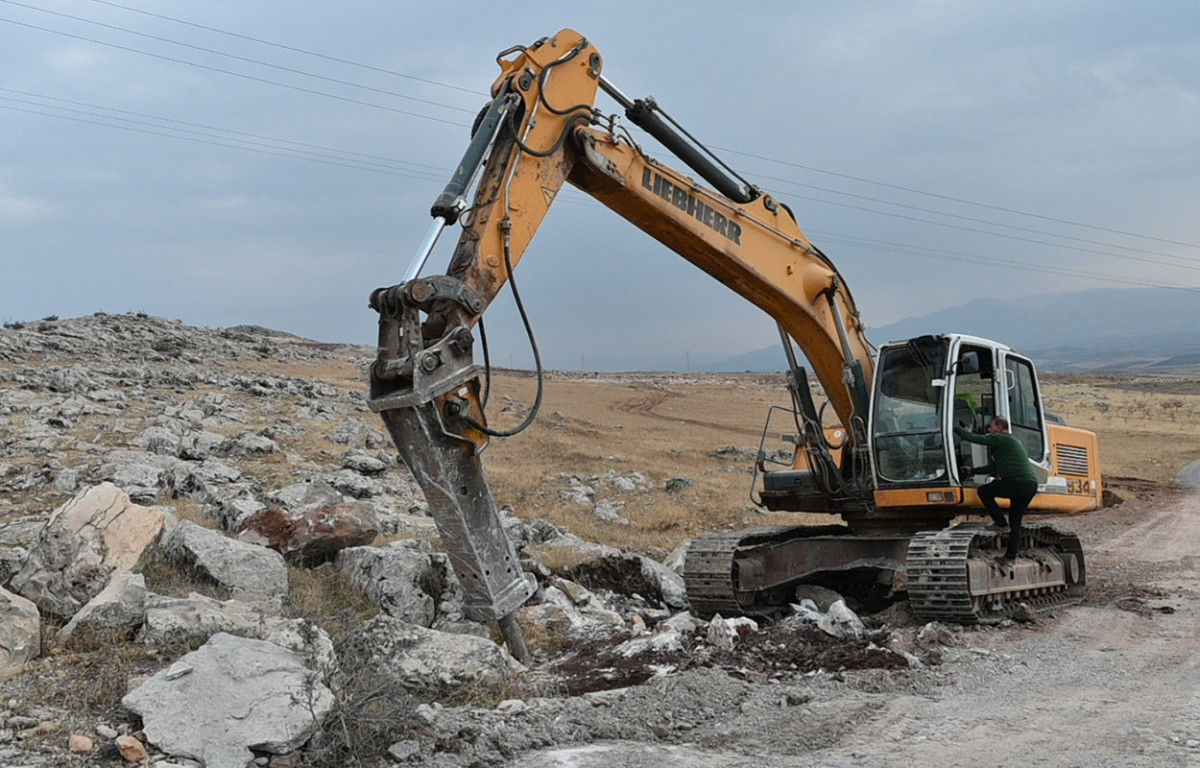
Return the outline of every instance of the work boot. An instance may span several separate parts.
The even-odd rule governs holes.
[[[1008,529],[1008,523],[1003,515],[992,515],[992,525],[998,530]]]

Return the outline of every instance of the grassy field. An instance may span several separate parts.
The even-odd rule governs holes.
[[[769,407],[789,404],[781,376],[752,375],[553,374],[548,378],[540,418],[518,437],[493,442],[483,460],[498,501],[526,518],[538,517],[567,526],[584,537],[647,552],[665,551],[700,532],[760,525],[822,521],[821,515],[764,514],[750,502],[751,469]],[[1200,457],[1200,384],[1193,380],[1123,376],[1097,377],[1058,376],[1043,381],[1048,407],[1066,417],[1068,423],[1098,432],[1104,473],[1108,475],[1171,483],[1181,467]],[[620,473],[636,471],[650,479],[650,490],[638,496],[612,494],[612,500],[626,502],[621,513],[631,525],[602,522],[585,508],[561,504],[557,494],[564,484],[563,474],[600,477],[611,470]],[[536,395],[534,378],[505,372],[493,378],[492,419],[506,427],[515,424]],[[694,485],[674,494],[663,490],[667,479],[690,478]],[[785,420],[771,421],[774,434],[788,429]],[[607,494],[597,485],[597,501]]]

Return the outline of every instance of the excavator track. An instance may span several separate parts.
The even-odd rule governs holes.
[[[1023,603],[1036,610],[1066,606],[1080,602],[1086,593],[1086,574],[1082,549],[1078,537],[1046,525],[1022,527],[1023,545],[1020,557],[1009,565],[997,561],[1007,544],[1007,532],[997,532],[976,524],[965,524],[943,530],[921,532],[913,536],[908,549],[907,570],[909,601],[915,615],[923,621],[937,620],[964,624],[995,623],[1012,616]]]
[[[725,534],[716,534],[695,539],[689,548],[685,562],[683,575],[688,599],[694,612],[701,616],[723,615],[728,616],[741,615],[748,612],[739,601],[735,592],[733,574],[735,557],[742,548],[766,541],[776,540],[798,529],[793,526],[776,526],[741,530]]]
[[[689,601],[697,615],[770,615],[785,611],[793,598],[795,586],[805,580],[840,572],[851,581],[855,573],[902,570],[909,536],[896,534],[861,536],[843,525],[765,527],[697,538],[690,546],[683,573]]]
[[[785,608],[795,584],[818,574],[828,574],[851,566],[906,570],[909,602],[917,618],[967,624],[994,623],[1014,615],[1023,604],[1038,611],[1078,603],[1087,591],[1083,552],[1078,537],[1046,525],[1024,526],[1022,556],[1009,565],[998,562],[1006,547],[1008,534],[976,524],[964,524],[950,528],[919,532],[913,535],[861,536],[844,527],[781,526],[759,528],[701,537],[693,541],[686,558],[683,573],[689,601],[699,616],[770,615]]]

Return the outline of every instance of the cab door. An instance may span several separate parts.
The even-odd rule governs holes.
[[[982,339],[959,339],[953,349],[955,363],[951,366],[949,379],[951,404],[948,410],[950,418],[946,428],[948,442],[952,447],[954,469],[959,482],[978,484],[984,478],[969,474],[967,468],[980,467],[990,462],[989,451],[985,446],[968,442],[954,434],[954,428],[959,427],[977,433],[983,433],[997,414],[998,392],[1003,392],[1003,377],[996,374],[1000,367],[997,355],[997,346]]]
[[[1033,362],[1009,350],[1000,350],[1001,364],[1000,368],[1002,380],[998,384],[997,408],[998,415],[1004,416],[1009,422],[1012,434],[1022,441],[1031,461],[1046,470],[1050,468],[1049,444],[1043,404]]]

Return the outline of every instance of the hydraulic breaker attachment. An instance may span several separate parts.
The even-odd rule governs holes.
[[[505,533],[479,457],[489,438],[479,428],[485,420],[479,398],[480,380],[471,361],[470,330],[460,327],[432,346],[381,343],[380,355],[372,370],[370,408],[382,417],[399,454],[422,489],[453,568],[464,588],[466,616],[477,621],[496,621],[513,656],[525,663],[529,657],[514,613],[534,592],[534,580],[523,573],[512,544]],[[405,299],[389,303],[381,291],[371,301],[381,314],[381,339],[395,339],[401,317],[417,311],[415,306]],[[395,291],[393,298],[413,292]]]

